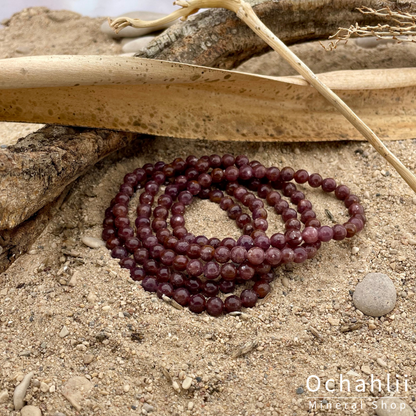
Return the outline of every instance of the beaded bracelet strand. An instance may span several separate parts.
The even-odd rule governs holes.
[[[102,236],[113,257],[119,259],[121,267],[129,269],[133,280],[142,281],[142,287],[147,291],[156,292],[159,297],[167,296],[198,314],[205,310],[212,316],[239,311],[243,307],[253,307],[259,298],[265,297],[270,291],[270,282],[275,278],[272,269],[282,264],[301,263],[315,256],[322,243],[333,239],[337,241],[352,237],[363,229],[366,219],[359,198],[351,193],[346,185],[337,185],[333,178],[324,179],[318,174],[286,167],[280,170],[276,167],[267,168],[257,161],[249,161],[247,157],[242,155],[235,157],[227,154],[221,157],[217,155],[200,157],[188,156],[186,160],[178,158],[168,165],[163,162],[147,164],[124,176],[124,182],[105,213]],[[184,215],[194,196],[217,203],[243,232],[237,241],[229,237],[222,240],[193,235],[186,229]],[[321,187],[324,192],[332,193],[347,206],[350,217],[346,223],[323,227],[312,208],[312,204],[291,180],[299,184],[307,184],[313,188]],[[281,216],[285,226],[285,233],[275,233],[270,238],[265,234],[268,228],[267,215],[263,200]],[[133,230],[128,217],[128,205],[135,192],[142,189]],[[219,292],[230,295],[234,290],[237,283],[255,282],[252,288],[243,290],[240,296],[227,296],[224,302],[217,296]],[[153,209],[155,198],[164,184],[164,189]],[[297,209],[291,208],[282,195],[288,198]],[[243,211],[243,207],[248,208],[249,213]]]

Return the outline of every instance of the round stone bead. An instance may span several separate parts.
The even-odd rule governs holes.
[[[256,293],[259,298],[264,298],[270,292],[271,288],[269,283],[264,280],[259,280],[253,285],[253,289]]]
[[[333,230],[331,227],[327,226],[323,226],[318,229],[318,237],[321,242],[326,242],[330,241],[333,237]]]
[[[240,297],[242,306],[247,307],[254,307],[257,302],[258,296],[256,292],[254,290],[250,289],[246,289],[241,293]]]
[[[157,290],[159,285],[156,278],[153,276],[147,276],[143,279],[142,284],[143,289],[149,292],[157,292]]]
[[[264,252],[265,251],[258,247],[253,247],[247,251],[247,259],[251,265],[257,265],[261,264],[264,260],[264,256],[265,256]]]
[[[173,292],[173,299],[182,306],[187,306],[190,300],[190,293],[186,288],[180,287]]]
[[[206,303],[206,310],[209,315],[216,317],[220,316],[223,312],[224,308],[224,304],[222,300],[220,298],[216,297],[211,297]]]
[[[305,243],[313,243],[317,241],[318,241],[318,231],[316,228],[312,227],[305,227],[305,228],[302,233],[302,238]]]
[[[322,190],[326,192],[331,192],[335,191],[336,187],[337,187],[336,182],[333,178],[327,178],[322,181]]]
[[[350,189],[345,185],[340,185],[336,187],[335,191],[335,195],[337,199],[341,200],[345,200],[350,194]]]
[[[333,229],[333,239],[337,241],[340,241],[346,238],[347,234],[347,231],[343,225],[337,224],[332,227]]]
[[[308,181],[309,185],[313,188],[317,188],[321,186],[322,184],[322,177],[318,173],[314,173],[310,175]]]
[[[308,254],[306,250],[302,247],[298,247],[294,249],[294,263],[302,263],[308,259]]]
[[[205,264],[203,270],[204,276],[208,279],[216,279],[220,274],[220,267],[217,262],[210,261]]]
[[[225,310],[227,313],[239,311],[241,310],[242,304],[241,300],[238,296],[234,295],[227,297],[224,303]]]
[[[190,297],[188,306],[189,310],[195,313],[201,313],[205,310],[206,306],[206,302],[205,297],[199,294],[196,294]]]

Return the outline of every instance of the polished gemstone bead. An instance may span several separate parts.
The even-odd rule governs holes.
[[[111,250],[116,247],[122,245],[122,242],[116,237],[110,237],[106,242],[106,247]]]
[[[153,210],[153,214],[155,218],[160,218],[164,220],[166,220],[168,216],[169,212],[167,208],[164,206],[160,205],[154,208],[156,209]]]
[[[254,239],[254,246],[261,248],[264,252],[265,251],[270,247],[270,240],[267,236],[263,235],[260,235]]]
[[[360,201],[359,197],[355,195],[351,194],[345,198],[344,203],[345,207],[348,208],[353,204],[356,203],[358,204]]]
[[[312,203],[308,200],[304,199],[300,201],[299,201],[297,205],[297,211],[301,214],[302,214],[306,211],[308,211],[312,209]]]
[[[294,263],[301,263],[305,262],[308,258],[308,254],[306,250],[302,247],[298,247],[294,249]]]
[[[147,276],[143,279],[142,284],[143,289],[149,292],[157,292],[157,290],[159,285],[156,278],[153,276]]]
[[[281,262],[285,264],[290,263],[294,261],[294,251],[290,248],[283,248],[281,251],[282,258]]]
[[[326,192],[334,192],[337,186],[336,181],[332,178],[327,178],[322,181],[322,190]]]
[[[273,267],[275,267],[280,264],[282,258],[281,251],[278,249],[274,247],[270,247],[265,253],[265,261]]]
[[[327,226],[321,226],[318,230],[318,239],[322,242],[326,242],[330,241],[333,237],[333,230],[331,227]]]
[[[237,270],[235,266],[231,263],[226,263],[221,266],[221,276],[226,280],[233,280],[235,279],[237,274]]]
[[[297,214],[296,210],[295,210],[291,208],[287,208],[282,214],[282,220],[285,222],[289,220],[290,219],[295,219],[297,218]]]
[[[345,185],[340,185],[336,187],[335,192],[335,196],[340,200],[345,200],[350,194],[350,189]]]
[[[230,166],[225,169],[225,177],[227,180],[228,181],[236,181],[239,177],[239,170],[237,167],[233,166]]]
[[[224,304],[222,300],[220,298],[216,297],[212,297],[207,300],[206,305],[206,310],[209,315],[216,317],[220,316],[223,312],[224,308]]]
[[[204,261],[211,261],[214,257],[215,249],[210,245],[205,245],[201,247],[200,248],[200,258]]]
[[[157,294],[158,298],[162,298],[163,295],[170,297],[174,296],[173,295],[174,289],[172,285],[168,282],[163,282],[158,285]]]
[[[282,249],[284,248],[286,244],[286,240],[284,234],[280,233],[276,233],[271,236],[270,241],[272,246],[281,250]]]
[[[170,282],[175,288],[182,287],[184,286],[185,278],[182,274],[174,272],[171,276],[170,278]]]
[[[316,228],[312,227],[305,227],[305,228],[302,233],[302,238],[305,243],[313,243],[317,241],[318,241],[318,231]]]
[[[270,191],[266,197],[266,199],[267,203],[271,206],[275,206],[281,199],[281,196],[279,192],[275,191]]]
[[[220,263],[225,263],[229,261],[230,257],[230,250],[227,248],[223,246],[220,246],[215,249],[215,251],[214,256],[216,261]]]
[[[223,279],[219,281],[219,288],[221,292],[225,294],[234,292],[235,287],[235,282],[233,281],[227,281]]]
[[[321,175],[317,174],[318,173],[314,173],[310,175],[308,181],[309,185],[313,188],[317,188],[321,186],[322,184],[322,179]]]
[[[188,261],[186,268],[186,269],[189,275],[195,277],[200,276],[203,272],[203,266],[200,260],[198,259],[192,259]]]
[[[300,230],[301,228],[301,222],[298,220],[294,218],[290,219],[285,222],[285,228],[287,231],[290,230]]]
[[[219,292],[219,286],[217,282],[209,281],[207,281],[202,284],[202,291],[205,296],[210,297],[216,296]]]
[[[127,217],[128,215],[128,208],[123,204],[115,204],[112,209],[112,212],[115,217]]]
[[[145,272],[143,268],[139,267],[136,267],[130,270],[130,275],[133,281],[140,281],[144,279],[145,275]]]
[[[238,296],[234,295],[227,297],[224,303],[224,306],[225,310],[227,313],[239,311],[241,310],[242,304],[241,300]]]
[[[229,197],[222,197],[220,203],[220,208],[223,210],[227,211],[231,206],[235,205],[234,201]]]
[[[191,294],[195,294],[200,292],[201,291],[203,286],[203,282],[200,279],[192,277],[186,280],[185,281],[184,286],[188,289]]]
[[[175,289],[173,293],[173,299],[182,306],[187,306],[190,300],[190,295],[189,291],[186,288],[180,287],[176,289]]]
[[[136,267],[136,263],[132,258],[126,257],[122,259],[121,259],[119,264],[120,264],[121,267],[124,268],[131,270],[135,268]]]
[[[230,154],[225,154],[222,158],[221,160],[221,164],[223,168],[226,168],[230,166],[234,165],[235,161],[235,157]]]
[[[357,233],[361,231],[364,227],[364,222],[359,218],[354,216],[347,222],[354,224],[356,226],[357,232]]]
[[[254,307],[257,302],[258,296],[256,292],[254,290],[250,289],[246,289],[241,293],[240,297],[242,306],[245,307]]]
[[[250,265],[245,263],[243,264],[241,264],[238,268],[238,276],[240,276],[242,280],[249,280],[253,278],[255,273],[255,269]]]
[[[128,257],[128,252],[125,248],[121,246],[116,246],[118,247],[114,247],[111,252],[111,256],[114,258],[121,259]]]
[[[286,242],[291,248],[298,246],[302,241],[302,233],[298,230],[294,229],[290,229],[292,230],[286,231],[285,236]]]
[[[220,266],[215,262],[212,261],[208,262],[204,265],[203,270],[204,276],[208,279],[216,279],[220,274]]]
[[[185,205],[186,206],[191,204],[193,198],[191,193],[188,191],[183,191],[179,193],[178,197],[178,201]]]
[[[346,238],[347,234],[347,231],[343,225],[337,224],[332,227],[333,229],[333,239],[337,241],[340,241]]]
[[[249,163],[249,159],[244,155],[238,155],[235,159],[235,163],[237,167],[240,167],[248,164]]]
[[[190,297],[188,306],[189,310],[195,313],[201,313],[205,310],[206,306],[206,302],[205,297],[199,294],[196,294]]]
[[[242,180],[246,180],[244,181],[251,179],[253,176],[253,168],[249,165],[244,165],[239,168],[239,178]]]
[[[188,259],[186,256],[182,255],[178,255],[174,257],[172,264],[173,269],[176,271],[185,271],[188,263]]]
[[[296,185],[295,185],[292,183],[284,183],[282,186],[282,194],[287,197],[291,197],[292,194],[297,191]]]
[[[270,293],[271,288],[269,283],[263,280],[259,280],[253,285],[253,289],[259,298],[264,298],[269,293]]]
[[[303,184],[307,182],[309,178],[309,175],[307,171],[302,169],[295,172],[294,177],[295,181],[300,184]]]
[[[253,247],[247,251],[247,258],[248,262],[252,265],[257,265],[261,264],[264,260],[264,252],[261,248],[257,247]]]
[[[348,211],[351,216],[358,214],[362,214],[364,213],[364,209],[363,208],[360,204],[356,203],[352,203],[348,208]]]
[[[281,200],[277,202],[274,207],[275,211],[278,215],[280,215],[285,211],[288,209],[289,209],[289,205],[287,201],[285,200]]]
[[[107,227],[103,229],[102,234],[102,239],[105,241],[110,240],[108,239],[113,238],[116,236],[116,232],[114,228],[110,227]]]

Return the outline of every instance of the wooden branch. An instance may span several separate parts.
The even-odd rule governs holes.
[[[172,61],[226,69],[232,69],[254,56],[270,51],[270,46],[257,36],[232,12],[224,9],[211,9],[191,17],[185,22],[177,23],[155,39],[142,51],[137,54],[138,57]],[[285,0],[277,1],[264,0],[252,7],[260,20],[287,45],[308,41],[326,39],[338,30],[339,26],[348,26],[356,22],[361,25],[372,25],[389,21],[386,17],[378,17],[362,14],[356,9],[362,6],[379,8],[387,7],[408,12],[416,11],[416,0],[411,0],[404,3],[397,1],[362,0],[325,0],[321,1],[299,0]]]
[[[124,147],[138,136],[134,134],[100,130],[77,129],[69,127],[48,126],[20,140],[16,145],[0,151],[0,230],[13,229],[33,215],[46,205],[52,203],[64,190],[71,183],[87,171],[90,167],[109,154]]]
[[[30,250],[31,247],[41,233],[44,231],[50,220],[60,208],[72,186],[72,184],[65,188],[63,192],[54,200],[46,205],[29,219],[21,224],[10,230],[0,230],[0,284],[2,283],[1,274],[9,268],[16,260],[20,256]]]
[[[384,159],[390,163],[412,189],[416,193],[416,178],[411,171],[404,166],[401,162],[383,143],[377,136],[351,108],[314,74],[307,65],[302,62],[257,16],[250,4],[244,0],[178,0],[173,3],[183,7],[185,16],[202,6],[207,7],[218,8],[222,7],[231,10],[261,38],[277,52],[325,98],[366,138]],[[135,27],[141,27],[142,21],[138,19],[131,19],[128,21],[124,18],[119,18],[110,24],[117,30],[118,25],[135,25]],[[177,18],[178,13],[177,11],[172,14]],[[158,21],[153,22],[157,26]]]

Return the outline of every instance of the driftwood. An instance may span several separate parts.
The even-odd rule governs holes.
[[[177,23],[151,42],[144,51],[137,54],[139,57],[172,61],[226,69],[233,69],[250,58],[270,51],[270,47],[263,41],[232,12],[220,9],[206,11],[190,17],[185,23]],[[390,7],[391,9],[412,12],[416,12],[416,0],[407,1],[353,0],[291,0],[251,2],[255,4],[253,8],[258,17],[264,22],[266,26],[288,45],[309,41],[326,39],[338,30],[339,26],[348,26],[356,22],[360,25],[371,25],[386,22],[382,17],[361,14],[356,8],[363,6],[377,8]]]
[[[4,272],[19,256],[27,252],[40,234],[44,231],[50,220],[60,208],[72,186],[71,184],[53,201],[47,204],[40,210],[30,218],[15,228],[8,230],[0,230],[0,273]],[[2,280],[0,275],[0,284]]]

